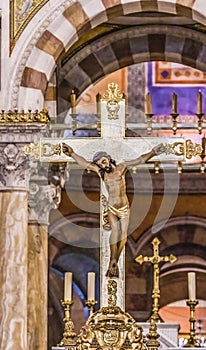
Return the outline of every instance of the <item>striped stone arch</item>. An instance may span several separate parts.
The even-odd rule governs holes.
[[[68,61],[63,68],[66,74],[59,77],[59,85],[60,97],[66,101],[69,101],[69,96],[73,88],[78,96],[87,88],[98,80],[111,73],[121,68],[142,62],[162,60],[160,61],[171,61],[188,65],[206,72],[206,37],[205,35],[190,29],[176,27],[174,26],[162,26],[154,25],[152,26],[144,26],[125,29],[104,37],[88,45],[81,50]]]
[[[205,241],[203,238],[206,233],[206,218],[189,215],[182,216],[172,217],[166,222],[163,227],[161,222],[159,222],[144,232],[142,234],[135,242],[131,236],[128,237],[128,244],[134,258],[149,248],[150,246],[152,250],[151,242],[156,236],[160,241],[162,250],[167,250],[172,247],[176,247],[183,244],[184,248],[186,244],[194,245],[194,247],[201,246],[203,253],[205,250]],[[188,226],[192,227],[191,228],[191,232],[188,231]],[[164,228],[159,230],[159,226]],[[190,253],[192,254],[192,250]],[[205,259],[205,252],[204,257]]]
[[[19,97],[14,96],[10,99],[18,100],[18,107],[25,108],[31,106],[31,100],[34,105],[42,106],[44,102],[44,98],[48,83],[59,59],[86,31],[118,16],[151,11],[160,12],[187,17],[204,25],[206,24],[206,3],[202,0],[155,0],[151,1],[143,0],[99,0],[83,1],[81,0],[70,5],[51,23],[39,38],[29,57],[26,62],[21,78],[20,87],[11,91]],[[186,62],[192,66],[201,68],[205,65],[204,58],[205,54],[204,49],[204,35],[200,35],[201,39],[196,38],[183,41],[176,44],[179,35],[170,37],[170,33],[165,33],[159,34],[158,46],[154,48],[153,40],[152,36],[154,32],[152,27],[149,33],[145,34],[146,38],[145,56],[139,61],[155,59],[165,59],[171,51],[169,39],[173,40],[175,45],[180,47],[170,58],[177,62]],[[134,56],[138,54],[138,50],[134,46],[134,54],[131,47],[131,41],[125,40],[120,43],[124,43],[128,49],[125,58],[121,56],[120,49],[116,48],[113,42],[114,52],[118,62],[117,66],[122,67],[128,65],[129,57],[131,53],[130,64],[134,62]],[[88,73],[86,70],[86,75],[90,77],[89,81],[93,82],[99,78],[98,73],[95,76],[94,72]],[[102,60],[98,66],[101,70],[102,76],[105,74]],[[190,53],[194,52],[194,60]],[[81,68],[85,68],[82,61]],[[97,60],[93,61],[96,65]]]

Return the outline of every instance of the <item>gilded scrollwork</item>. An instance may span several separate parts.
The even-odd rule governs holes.
[[[44,143],[43,145],[42,143],[41,150],[41,155],[45,157],[49,157],[55,155],[60,155],[61,153],[61,144]]]
[[[37,161],[40,157],[40,143],[38,140],[37,142],[28,144],[24,146],[24,152],[26,155],[30,155],[30,156],[35,158]]]
[[[184,142],[175,142],[171,144],[166,144],[164,145],[166,154],[173,154],[177,156],[184,156],[184,154],[187,159],[191,159],[194,156],[201,155],[202,153],[202,147],[200,144],[194,143],[189,139]]]
[[[118,114],[120,107],[119,102],[123,99],[123,95],[120,91],[117,83],[111,82],[113,83],[108,84],[108,89],[104,95],[103,96],[103,100],[104,98],[107,102],[106,108],[107,108],[108,115],[108,119],[118,119]]]

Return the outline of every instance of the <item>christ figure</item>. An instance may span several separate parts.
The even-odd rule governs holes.
[[[100,178],[104,181],[108,194],[107,211],[108,209],[108,217],[111,228],[110,241],[110,259],[108,269],[106,275],[108,277],[119,277],[118,261],[122,251],[126,244],[130,213],[130,208],[128,198],[126,192],[126,187],[125,176],[128,166],[134,166],[145,163],[151,158],[164,152],[165,148],[163,144],[160,144],[156,146],[149,152],[142,155],[135,159],[128,161],[124,161],[118,164],[106,152],[100,151],[94,154],[92,162],[87,161],[85,158],[75,153],[71,147],[65,143],[62,143],[62,149],[63,153],[68,156],[73,158],[79,165],[90,171],[96,172]]]

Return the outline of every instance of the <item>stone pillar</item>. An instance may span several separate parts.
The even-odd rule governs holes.
[[[29,195],[29,214],[28,237],[28,281],[27,285],[28,295],[28,321],[27,325],[28,341],[28,349],[43,350],[47,350],[47,309],[48,287],[48,227],[50,210],[57,207],[60,201],[61,188],[52,184],[45,184],[50,180],[45,176],[35,174],[30,178]]]
[[[1,268],[0,273],[1,277],[0,292],[0,312],[1,316],[0,331],[0,349],[3,350],[26,350],[27,348],[27,263],[27,253],[28,249],[27,230],[27,196],[26,191],[16,190],[11,191],[6,189],[0,192],[0,208],[1,212],[0,229],[1,234],[0,245],[0,264]]]
[[[28,280],[30,277],[28,265],[29,249],[30,243],[28,237],[28,196],[27,192],[28,180],[31,170],[28,158],[23,151],[25,144],[36,141],[42,135],[47,136],[47,128],[45,124],[26,125],[26,123],[20,125],[17,123],[7,123],[1,120],[0,129],[0,212],[1,215],[0,226],[1,237],[0,242],[0,281],[0,312],[1,316],[0,329],[0,350],[28,350],[28,341],[27,337],[28,325],[28,303],[30,303],[28,296]],[[47,276],[47,260],[44,268],[44,272]],[[41,350],[46,349],[46,347],[41,347]],[[32,306],[36,308],[38,304]],[[44,301],[47,304],[46,298]],[[33,349],[38,349],[34,346]]]

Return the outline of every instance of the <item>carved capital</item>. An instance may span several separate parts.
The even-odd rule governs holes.
[[[32,222],[39,222],[37,223],[48,225],[49,219],[49,214],[51,209],[57,209],[60,203],[61,199],[61,188],[64,187],[65,179],[65,171],[64,166],[52,166],[48,169],[44,167],[40,167],[38,161],[32,162],[38,166],[33,167],[33,172],[30,178],[28,193],[29,209],[29,221]]]
[[[21,145],[17,145],[13,143],[6,144],[0,145],[0,187],[13,187],[11,188],[17,187],[26,188],[26,176],[28,168],[28,162],[29,164],[28,158],[23,151]]]
[[[51,183],[46,185],[47,184],[39,184],[35,182],[31,181],[30,180],[29,193],[28,191],[29,211],[29,222],[37,222],[40,224],[48,225],[49,221],[49,214],[51,209],[57,209],[61,199],[61,189],[59,185],[55,186],[55,185]]]

